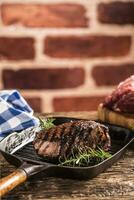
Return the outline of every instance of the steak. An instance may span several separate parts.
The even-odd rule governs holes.
[[[76,121],[73,121],[56,126],[53,127],[48,130],[44,130],[36,134],[33,144],[35,149],[40,156],[45,157],[49,159],[67,158],[73,153],[77,153],[79,149],[81,149],[86,150],[90,148],[97,149],[95,148],[100,147],[104,150],[109,150],[111,144],[110,139],[110,138],[107,127],[101,124],[94,121],[80,120]]]
[[[134,75],[133,75],[127,79],[119,84],[116,89],[112,92],[112,94],[107,97],[106,98],[103,104],[103,105],[111,110],[118,112],[125,113],[134,113]]]

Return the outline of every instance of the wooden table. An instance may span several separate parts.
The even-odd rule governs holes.
[[[81,200],[120,200],[118,199],[125,200],[134,200],[134,147],[128,149],[123,158],[122,157],[119,161],[106,171],[95,178],[91,180],[86,181],[82,181],[65,179],[49,177],[42,177],[39,179],[33,179],[26,182],[23,185],[19,186],[9,193],[9,194],[2,198],[4,200],[41,200],[56,199],[58,200],[63,199],[70,200],[68,199]],[[81,118],[96,119],[97,116],[95,112],[81,112],[79,113],[64,113],[46,114],[46,116],[68,116]],[[16,169],[14,167],[7,163],[4,158],[0,154],[0,169],[2,177],[7,175]]]

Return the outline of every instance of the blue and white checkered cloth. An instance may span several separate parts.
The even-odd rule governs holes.
[[[7,135],[12,132],[19,131],[26,129],[30,127],[37,126],[39,125],[39,120],[35,117],[33,115],[33,111],[31,108],[20,94],[17,90],[2,90],[4,91],[0,91],[0,140]]]

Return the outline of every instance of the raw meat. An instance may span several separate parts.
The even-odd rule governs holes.
[[[106,98],[103,104],[106,107],[114,111],[119,112],[130,113],[134,113],[134,75],[124,81],[120,83],[116,89],[114,90],[112,94],[107,97]]]

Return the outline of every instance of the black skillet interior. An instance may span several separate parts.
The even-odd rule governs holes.
[[[125,128],[108,124],[104,124],[109,127],[111,140],[112,143],[111,148],[112,157],[96,165],[88,167],[66,167],[55,165],[57,164],[51,165],[51,163],[50,162],[50,167],[46,170],[44,171],[46,175],[52,176],[65,177],[70,178],[85,179],[92,178],[96,176],[110,166],[115,162],[122,156],[128,145],[132,142],[134,133],[129,130]],[[33,147],[32,143],[29,143],[15,152],[14,155],[20,158],[24,161],[26,161],[30,162],[34,161],[40,164],[44,163],[43,159],[37,155]],[[74,120],[79,120],[74,118],[60,117],[56,117],[54,123],[56,125],[57,125]],[[14,164],[15,166],[19,163],[15,162]],[[9,158],[8,161],[10,160]]]

